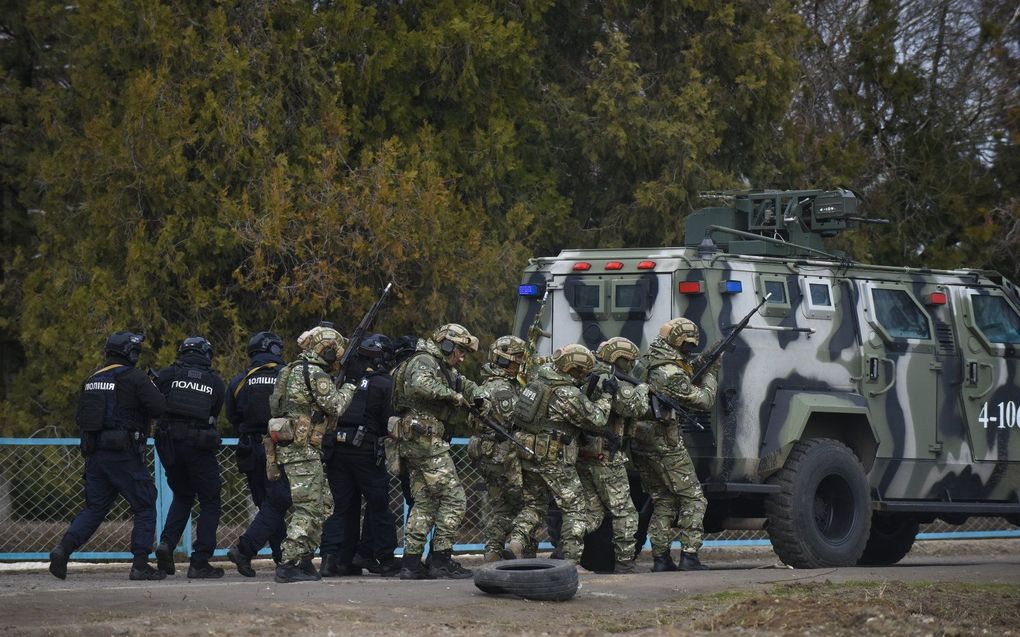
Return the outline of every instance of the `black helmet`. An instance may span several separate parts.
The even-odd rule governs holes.
[[[367,358],[380,358],[385,357],[391,354],[393,350],[393,345],[390,339],[384,334],[371,334],[362,340],[358,348],[358,354]]]
[[[282,355],[283,349],[283,342],[280,336],[268,331],[264,331],[256,334],[250,339],[246,349],[246,353],[250,358],[259,353],[268,353],[277,356]]]
[[[105,353],[108,355],[115,355],[127,359],[133,364],[137,363],[143,345],[141,345],[145,338],[144,334],[125,331],[119,331],[112,334],[107,340],[105,346]]]
[[[199,336],[192,336],[184,339],[181,343],[178,349],[178,357],[190,352],[198,353],[210,362],[213,356],[213,349],[211,343],[203,337]]]

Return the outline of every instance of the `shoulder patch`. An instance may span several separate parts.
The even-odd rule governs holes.
[[[690,382],[686,379],[681,379],[678,384],[678,390],[683,394],[690,394],[692,390]]]
[[[330,393],[332,387],[332,383],[329,379],[325,378],[319,378],[316,382],[316,391],[320,394],[326,395]]]

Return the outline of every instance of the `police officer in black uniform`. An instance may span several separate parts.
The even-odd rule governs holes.
[[[216,535],[221,509],[220,491],[221,483],[217,455],[221,441],[215,424],[223,404],[225,390],[223,380],[211,367],[213,349],[208,340],[197,335],[183,340],[178,349],[178,357],[173,365],[157,373],[156,385],[166,398],[166,408],[158,426],[156,439],[157,451],[164,466],[173,497],[159,544],[156,549],[157,567],[170,575],[175,573],[173,552],[186,528],[190,534],[189,518],[197,495],[201,510],[197,522],[197,537],[193,546],[188,578],[216,578],[224,576],[224,569],[211,566],[208,561],[216,546]]]
[[[246,352],[250,359],[248,369],[233,378],[228,385],[226,397],[226,412],[228,420],[234,425],[239,439],[236,455],[238,471],[245,475],[253,503],[258,509],[258,513],[234,546],[228,550],[228,556],[241,574],[247,577],[256,576],[250,562],[268,541],[275,561],[279,564],[281,557],[280,545],[286,534],[285,514],[290,506],[290,487],[285,477],[272,481],[268,480],[266,470],[266,451],[262,439],[267,433],[270,416],[269,398],[273,391],[278,372],[284,365],[282,338],[271,332],[264,331],[256,334],[250,339]]]
[[[130,504],[134,520],[131,541],[133,560],[129,575],[130,580],[162,580],[166,573],[151,567],[148,562],[156,527],[156,489],[143,456],[150,420],[163,414],[165,399],[144,372],[135,367],[141,351],[144,334],[123,331],[112,334],[105,344],[106,359],[104,365],[89,376],[83,385],[76,419],[81,435],[81,447],[85,460],[84,486],[86,506],[75,518],[59,544],[49,554],[49,571],[58,578],[65,580],[69,555],[89,540],[111,509],[118,493]]]
[[[386,362],[392,350],[390,339],[378,333],[365,338],[360,344],[347,376],[357,387],[353,400],[338,422],[335,436],[323,441],[327,477],[334,502],[334,513],[324,524],[320,550],[323,557],[320,570],[321,576],[360,575],[363,567],[385,576],[395,575],[400,571],[393,555],[396,545],[396,521],[390,506],[389,491],[390,477],[386,470],[382,442],[387,434],[387,421],[391,414],[391,399],[393,380],[388,371]],[[363,538],[361,515],[363,497],[366,505]],[[361,543],[367,555],[356,555]]]

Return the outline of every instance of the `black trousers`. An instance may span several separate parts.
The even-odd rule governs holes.
[[[211,557],[216,547],[216,535],[221,512],[221,482],[216,449],[197,448],[185,441],[174,441],[173,464],[165,467],[168,484],[173,492],[173,497],[167,516],[166,524],[161,535],[161,541],[172,547],[176,547],[184,531],[196,499],[201,507],[197,522],[197,531],[191,558],[193,562],[205,562]]]
[[[285,476],[273,481],[268,480],[266,472],[266,452],[260,436],[253,434],[241,434],[250,437],[250,455],[238,459],[238,470],[245,475],[252,500],[258,511],[246,530],[239,539],[238,544],[244,554],[251,558],[268,543],[270,547],[275,561],[279,562],[282,557],[281,542],[286,536],[285,515],[291,504],[291,498],[289,484]]]
[[[383,464],[377,465],[375,454],[338,446],[326,464],[326,475],[334,501],[334,513],[324,523],[320,550],[321,554],[336,553],[339,565],[350,564],[356,552],[366,557],[373,557],[381,561],[391,559],[396,546],[396,519],[391,508],[389,494],[390,477]],[[362,499],[365,504],[365,517],[363,525],[361,518]]]

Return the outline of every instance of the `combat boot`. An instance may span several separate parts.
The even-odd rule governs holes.
[[[173,548],[163,541],[157,545],[155,552],[156,560],[158,569],[168,575],[174,575],[176,571],[173,554]]]
[[[229,560],[236,565],[237,570],[242,576],[249,577],[255,577],[256,573],[251,564],[251,557],[245,554],[243,550],[238,544],[229,549],[227,555]]]
[[[681,553],[681,559],[677,569],[681,571],[700,571],[709,570],[709,567],[701,563],[696,553],[683,551]]]
[[[512,539],[507,545],[502,554],[503,559],[512,560],[522,558],[525,548],[523,543],[517,540]]]
[[[66,579],[67,573],[67,565],[69,558],[68,553],[62,545],[58,545],[49,553],[49,572],[56,577],[62,580]]]
[[[224,570],[219,567],[214,567],[204,560],[198,561],[193,561],[190,563],[187,575],[189,579],[210,579],[221,578],[224,574]]]
[[[560,560],[565,560],[563,549],[557,546],[550,554],[549,559]]]
[[[498,561],[502,559],[501,552],[493,550],[487,550],[483,556],[483,563],[490,563]]]
[[[313,559],[312,555],[303,555],[298,562],[298,567],[307,575],[313,577],[316,581],[321,579],[319,574],[313,563]]]
[[[430,574],[428,569],[423,567],[420,554],[414,555],[404,555],[402,561],[402,567],[399,574],[400,580],[410,580],[435,579]]]
[[[675,563],[674,563],[668,550],[661,555],[654,556],[654,560],[652,572],[669,572],[678,570]]]
[[[616,559],[613,572],[616,574],[633,574],[635,571],[634,561],[632,560],[624,561]]]
[[[164,570],[155,568],[147,563],[139,565],[133,565],[129,573],[129,579],[133,581],[156,581],[165,579],[168,575]]]
[[[329,554],[323,555],[320,561],[319,575],[324,578],[329,577],[337,577],[341,574],[338,568],[336,554]]]
[[[463,568],[458,562],[452,559],[452,551],[449,549],[432,553],[433,557],[432,563],[429,568],[429,573],[433,578],[440,579],[464,579],[472,577],[473,573],[471,570]]]
[[[399,574],[401,570],[401,565],[396,559],[391,556],[389,559],[385,559],[379,562],[379,567],[378,574],[382,577],[391,577]]]
[[[313,574],[309,574],[299,566],[297,562],[293,560],[289,560],[281,563],[276,569],[274,580],[278,583],[286,583],[310,581],[318,581],[320,578],[317,573]]]
[[[370,557],[359,554],[355,554],[352,559],[351,566],[360,569],[366,570],[372,573],[378,574],[380,571],[380,566],[378,561],[374,557]]]

